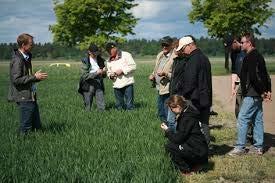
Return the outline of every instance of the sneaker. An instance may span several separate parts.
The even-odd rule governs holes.
[[[248,153],[259,155],[263,155],[264,153],[263,148],[260,148],[254,147],[248,151],[250,152]]]
[[[233,156],[237,156],[246,154],[246,151],[243,147],[242,149],[238,148],[235,147],[235,148],[228,153],[228,155]]]

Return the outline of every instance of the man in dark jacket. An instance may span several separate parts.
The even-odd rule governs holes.
[[[245,149],[247,130],[249,122],[253,121],[254,123],[253,133],[254,147],[251,151],[259,155],[263,155],[263,144],[264,138],[263,117],[262,100],[269,101],[271,100],[271,83],[270,78],[267,72],[265,61],[262,55],[256,50],[255,45],[255,40],[252,34],[248,33],[243,36],[241,40],[242,48],[246,53],[246,55],[243,61],[240,77],[243,100],[238,117],[238,135],[237,142],[235,148],[228,154],[233,156],[243,154],[247,151]]]
[[[32,67],[31,58],[32,56],[30,52],[32,48],[33,44],[33,37],[30,35],[25,33],[18,36],[17,41],[19,48],[15,50],[12,55],[12,60],[10,64],[10,85],[8,99],[10,101],[14,101],[17,103],[20,113],[20,132],[24,134],[32,130],[39,129],[41,128],[41,124],[39,110],[36,97],[36,87],[35,82],[43,80],[47,78],[47,73],[43,73],[39,71],[32,75]]]
[[[104,60],[100,55],[99,49],[96,45],[92,44],[91,45],[88,50],[88,56],[82,59],[82,74],[80,79],[78,92],[83,95],[84,105],[86,110],[90,112],[92,104],[94,95],[95,96],[98,110],[102,111],[105,110],[104,91],[104,87],[103,78],[106,77],[106,70],[104,62]]]
[[[204,134],[206,138],[207,143],[211,142],[210,141],[209,122],[209,112],[212,105],[212,84],[211,65],[208,59],[196,45],[195,40],[192,36],[185,36],[179,40],[179,45],[176,51],[186,56],[185,57],[185,62],[184,70],[182,76],[181,82],[177,83],[176,89],[177,93],[181,95],[187,99],[192,101],[192,103],[196,106],[200,113],[200,120]]]

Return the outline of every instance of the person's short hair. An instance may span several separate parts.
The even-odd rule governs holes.
[[[20,49],[23,45],[24,44],[28,44],[29,42],[30,37],[32,39],[33,39],[33,35],[32,37],[31,35],[26,33],[24,33],[20,34],[17,38],[17,43]]]
[[[173,49],[174,48],[177,48],[179,45],[179,39],[175,39],[172,44]]]
[[[253,34],[254,33],[248,32],[247,32],[243,34],[243,38],[244,36],[248,42],[249,40],[254,48],[256,46],[255,42],[255,38]]]
[[[112,42],[108,42],[105,47],[106,51],[109,53],[112,48],[117,47],[116,44],[117,43]]]
[[[241,37],[239,36],[234,36],[233,38],[233,42],[236,41],[241,42]]]
[[[170,96],[166,103],[167,103],[168,107],[173,108],[177,106],[178,104],[181,108],[185,109],[187,107],[187,103],[185,98],[183,96],[177,95],[173,95],[171,96]]]

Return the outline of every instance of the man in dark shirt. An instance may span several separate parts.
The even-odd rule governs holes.
[[[242,48],[247,54],[244,58],[240,75],[241,87],[243,98],[243,100],[238,117],[238,135],[236,147],[228,154],[233,156],[238,155],[244,154],[246,152],[245,148],[247,131],[249,122],[254,121],[253,136],[254,143],[253,145],[254,147],[251,151],[259,155],[263,155],[263,138],[264,134],[263,121],[263,113],[262,102],[263,100],[267,101],[271,101],[271,85],[270,78],[267,72],[265,61],[262,55],[256,50],[255,45],[255,40],[252,34],[248,33],[243,36],[241,40]]]
[[[241,90],[240,81],[240,77],[243,60],[246,54],[242,49],[241,51],[241,45],[240,40],[242,39],[238,37],[234,37],[232,42],[231,49],[232,70],[231,85],[231,91],[232,97],[236,96],[235,109],[235,115],[237,120],[238,116],[242,102],[243,98]],[[252,144],[253,144],[253,123],[249,123],[247,136],[247,140]]]

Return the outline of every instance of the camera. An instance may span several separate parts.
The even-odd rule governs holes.
[[[156,87],[156,81],[154,79],[151,84],[151,87],[154,88]]]
[[[170,82],[169,78],[165,77],[161,79],[160,82],[161,84],[165,86]]]

